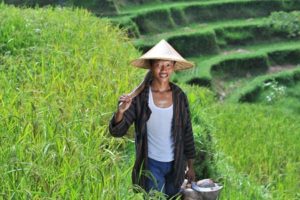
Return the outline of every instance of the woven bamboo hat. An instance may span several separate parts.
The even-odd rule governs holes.
[[[170,45],[167,41],[163,39],[153,47],[147,52],[139,58],[132,61],[131,62],[132,65],[136,67],[148,69],[150,68],[150,64],[149,60],[155,59],[176,61],[174,68],[174,70],[182,70],[190,68],[194,66],[194,64],[193,63],[186,60]]]

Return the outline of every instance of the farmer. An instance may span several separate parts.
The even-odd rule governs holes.
[[[193,134],[188,100],[186,94],[176,85],[169,81],[173,71],[186,69],[194,66],[193,63],[187,61],[168,43],[164,40],[162,40],[141,57],[131,62],[131,64],[137,67],[150,69],[151,78],[143,85],[143,89],[136,97],[132,98],[128,95],[122,95],[119,99],[119,105],[117,110],[110,121],[109,130],[112,135],[118,137],[125,135],[131,124],[135,123],[135,135],[136,159],[132,173],[132,178],[133,184],[137,184],[147,191],[154,190],[162,191],[169,197],[177,195],[185,177],[190,181],[195,180],[195,174],[193,166],[193,162],[195,157],[195,151]]]

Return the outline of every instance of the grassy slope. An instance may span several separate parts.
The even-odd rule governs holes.
[[[128,60],[136,57],[138,53],[128,41],[122,32],[111,26],[108,21],[99,19],[84,11],[67,9],[18,9],[0,4],[0,119],[0,171],[1,175],[0,184],[0,198],[30,199],[51,197],[57,199],[91,199],[132,199],[131,184],[130,176],[132,163],[122,151],[125,141],[112,138],[108,135],[107,128],[108,120],[116,107],[118,95],[131,90],[139,81],[142,77],[142,72],[128,67]]]
[[[212,114],[215,128],[213,134],[215,139],[218,156],[218,165],[219,169],[224,176],[225,188],[222,194],[222,199],[294,199],[299,198],[298,188],[300,179],[299,172],[299,157],[296,153],[300,150],[298,144],[300,140],[299,129],[299,115],[292,115],[274,107],[267,107],[260,105],[251,105],[223,104],[210,110]]]
[[[214,173],[210,177],[220,182],[225,186],[221,194],[221,199],[225,200],[237,199],[241,200],[256,199],[260,200],[275,199],[282,200],[299,198],[298,187],[300,178],[299,173],[299,157],[296,153],[300,150],[298,144],[300,140],[299,129],[299,113],[287,111],[285,106],[280,106],[276,103],[271,105],[259,104],[239,104],[227,102],[225,103],[213,103],[208,95],[203,98],[201,94],[197,94],[197,87],[195,87],[187,91],[193,118],[193,127],[195,134],[204,134],[208,132],[212,134],[213,149],[208,153],[213,153],[216,164],[213,169]],[[294,108],[299,107],[299,83],[294,87],[288,89],[287,93],[295,95],[298,94],[298,102],[294,100]],[[284,99],[279,99],[278,104],[283,103]]]

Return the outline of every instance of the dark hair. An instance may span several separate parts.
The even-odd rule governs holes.
[[[149,59],[149,63],[151,67],[152,67],[155,60],[156,59]]]

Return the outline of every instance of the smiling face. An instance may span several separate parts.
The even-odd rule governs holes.
[[[169,81],[170,78],[172,73],[173,73],[174,69],[175,62],[174,61],[162,60],[153,60],[149,63],[151,63],[151,69],[153,76],[153,78],[159,81],[160,82],[164,82]]]

